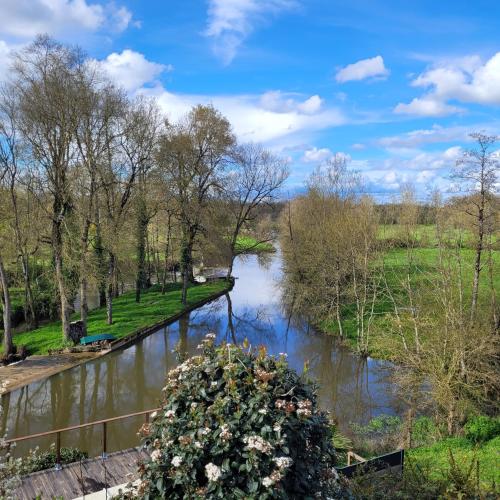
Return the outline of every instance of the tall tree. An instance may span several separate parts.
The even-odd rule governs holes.
[[[60,304],[62,327],[62,332],[65,339],[70,339],[70,316],[72,309],[70,301],[70,291],[65,274],[64,257],[65,221],[71,209],[70,168],[75,155],[74,138],[77,121],[76,103],[78,95],[77,75],[81,70],[84,60],[81,51],[64,46],[45,36],[40,36],[30,45],[22,50],[15,56],[12,73],[14,86],[19,96],[22,133],[30,147],[33,159],[40,168],[39,185],[51,200],[51,205],[48,211],[51,221],[51,244]]]
[[[457,163],[454,173],[454,177],[465,184],[471,192],[469,197],[470,207],[466,209],[466,214],[472,218],[475,235],[475,257],[471,301],[470,318],[473,323],[476,314],[478,298],[480,275],[482,268],[482,260],[486,233],[495,231],[490,224],[495,222],[494,211],[495,204],[492,202],[500,168],[500,158],[497,152],[493,151],[493,147],[498,140],[498,136],[491,136],[481,133],[474,133],[469,136],[476,141],[477,145],[476,149],[469,149],[464,152],[463,156]]]
[[[179,124],[166,124],[166,131],[161,140],[159,155],[159,162],[167,177],[171,180],[176,199],[178,214],[182,231],[181,244],[182,303],[186,305],[188,284],[193,280],[193,249],[197,237],[203,229],[203,216],[210,198],[222,188],[222,177],[228,163],[228,154],[235,141],[229,121],[213,107],[198,105],[191,110]]]
[[[35,328],[38,323],[31,280],[30,263],[30,254],[28,246],[30,228],[23,223],[19,199],[20,189],[19,183],[23,158],[24,147],[19,126],[19,103],[12,85],[4,85],[0,91],[0,165],[3,170],[5,183],[9,194],[10,204],[9,210],[12,214],[11,224],[13,228],[18,259],[21,265],[25,294],[25,302],[24,307],[25,319],[29,328]],[[29,193],[24,193],[27,198]]]
[[[79,90],[77,103],[78,109],[78,118],[75,136],[75,140],[79,156],[79,182],[78,191],[79,205],[78,216],[80,223],[79,254],[80,317],[86,331],[88,308],[88,276],[90,272],[89,262],[90,252],[90,230],[95,221],[97,206],[97,197],[100,186],[99,170],[114,137],[113,133],[115,129],[114,124],[123,109],[124,99],[121,92],[103,78],[101,74],[90,65],[86,65],[78,81]]]
[[[240,253],[237,243],[240,233],[256,219],[258,207],[264,204],[270,204],[275,201],[281,187],[287,178],[289,173],[285,161],[266,150],[261,145],[249,143],[236,147],[232,153],[233,167],[226,179],[224,185],[225,201],[221,207],[228,213],[228,232],[227,236],[230,254],[227,275],[231,276],[235,257]],[[270,240],[272,235],[257,240],[256,245]]]
[[[136,302],[140,301],[141,291],[147,287],[146,268],[146,253],[147,233],[149,222],[155,212],[155,208],[148,206],[148,201],[155,198],[148,196],[148,177],[154,165],[155,149],[157,145],[160,126],[159,110],[154,100],[139,99],[130,107],[126,117],[126,126],[121,137],[121,146],[130,170],[136,172],[135,206],[136,212],[136,251],[137,263],[136,286]]]

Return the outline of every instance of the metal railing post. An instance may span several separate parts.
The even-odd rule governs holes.
[[[62,470],[61,457],[61,432],[57,432],[56,437],[56,460],[55,469],[58,470]]]
[[[103,445],[102,454],[102,460],[107,459],[107,422],[103,422],[103,426],[102,433],[103,431],[102,440]]]

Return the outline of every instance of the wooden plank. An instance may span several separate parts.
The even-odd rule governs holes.
[[[129,482],[132,476],[137,474],[137,461],[147,456],[146,452],[141,452],[136,449],[130,449],[110,454],[104,462],[101,458],[90,459],[64,466],[62,470],[58,471],[54,469],[34,473],[22,478],[22,483],[16,492],[16,498],[23,500],[31,500],[40,494],[42,498],[64,497],[62,498],[69,499],[102,490],[106,487],[110,487]]]

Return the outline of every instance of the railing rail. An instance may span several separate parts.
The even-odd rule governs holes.
[[[10,446],[18,442],[56,435],[56,469],[60,470],[62,468],[61,461],[61,434],[88,427],[102,426],[102,452],[101,456],[104,460],[107,456],[107,424],[111,422],[117,421],[139,416],[144,416],[147,424],[149,421],[149,416],[154,412],[160,410],[160,408],[152,409],[128,414],[109,418],[91,422],[76,425],[64,428],[29,435],[6,440],[6,444]]]

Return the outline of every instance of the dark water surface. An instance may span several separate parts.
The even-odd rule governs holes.
[[[194,353],[203,336],[210,331],[216,332],[218,341],[241,342],[247,337],[252,345],[265,344],[271,354],[286,352],[291,366],[302,372],[304,362],[308,361],[310,373],[320,384],[320,402],[322,407],[332,411],[343,428],[347,429],[350,422],[362,423],[379,414],[400,414],[402,407],[390,379],[390,365],[374,359],[362,360],[344,348],[337,347],[333,338],[316,333],[303,318],[289,317],[282,308],[279,282],[281,261],[278,253],[265,259],[254,256],[239,258],[233,272],[238,278],[230,294],[187,315],[175,324],[159,330],[133,346],[27,386],[2,397],[3,414],[0,424],[0,435],[6,428],[8,437],[17,437],[158,407],[166,372],[176,364],[176,355],[172,352],[178,342],[182,351]],[[108,451],[130,447],[139,443],[136,433],[142,419],[135,418],[108,425]],[[63,434],[62,446],[77,446],[98,455],[101,444],[101,427]],[[17,446],[17,455],[36,445],[46,448],[56,439],[52,438]]]

